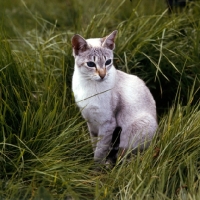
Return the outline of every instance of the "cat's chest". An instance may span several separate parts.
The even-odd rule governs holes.
[[[82,78],[80,74],[74,72],[72,84],[72,88],[76,102],[80,107],[82,107],[88,104],[93,104],[99,102],[99,103],[106,98],[110,98],[111,94],[111,89],[112,91],[113,86],[112,82],[108,80],[107,81],[97,82],[99,81],[84,80],[84,78]]]
[[[80,109],[84,118],[91,120],[91,119],[96,120],[103,121],[101,120],[108,118],[106,117],[112,114],[112,104],[111,106],[112,98],[112,88],[109,87],[105,84],[100,86],[96,84],[97,85],[93,84],[91,85],[87,83],[88,84],[80,83],[74,83],[73,86],[73,90],[76,102]]]
[[[96,88],[92,87],[86,88],[81,88],[81,85],[78,90],[74,90],[74,94],[77,105],[82,109],[84,108],[88,108],[92,109],[93,108],[97,110],[98,109],[106,109],[109,107],[112,96],[111,89],[105,87],[103,88]]]

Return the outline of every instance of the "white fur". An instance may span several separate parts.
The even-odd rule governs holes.
[[[90,38],[92,39],[88,39],[86,40],[89,45],[93,47],[97,47],[101,46],[101,42],[100,38]]]
[[[101,39],[90,39],[82,41],[81,45],[86,42],[89,47],[90,48],[84,51],[75,56],[75,65],[72,83],[72,87],[77,105],[78,105],[84,118],[86,119],[92,140],[92,141],[97,143],[93,144],[94,150],[94,159],[102,162],[108,152],[112,137],[113,132],[117,126],[121,126],[122,130],[120,138],[120,147],[126,149],[131,148],[135,149],[139,147],[144,149],[144,143],[147,141],[151,141],[155,133],[157,128],[156,109],[155,102],[149,90],[145,85],[143,81],[136,76],[127,74],[116,69],[112,64],[109,66],[105,66],[107,71],[106,76],[102,80],[97,73],[98,68],[102,68],[103,63],[108,59],[112,59],[113,56],[112,51],[105,48],[105,55],[101,56],[102,51],[102,43]],[[96,69],[88,67],[87,64],[87,60],[94,57],[96,64]],[[106,40],[102,41],[105,46],[112,47],[112,34],[109,35],[109,44]],[[101,48],[97,54],[95,52],[94,56],[89,56],[93,48]]]

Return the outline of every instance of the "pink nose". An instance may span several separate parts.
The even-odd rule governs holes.
[[[102,80],[106,75],[106,70],[104,69],[100,69],[99,68],[98,73]]]
[[[105,76],[105,74],[101,75],[99,73],[99,75],[101,78],[102,80]]]

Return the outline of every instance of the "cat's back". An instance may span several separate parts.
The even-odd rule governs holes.
[[[128,93],[130,91],[135,92],[135,95],[140,95],[140,94],[142,95],[144,91],[145,94],[147,89],[148,91],[148,89],[145,84],[144,81],[137,76],[135,75],[128,74],[119,70],[117,70],[117,73],[116,82],[118,86],[118,87],[122,87],[124,88],[123,92],[124,91]]]
[[[119,97],[120,100],[128,110],[132,110],[133,109],[136,111],[140,111],[144,110],[148,112],[155,112],[156,108],[155,103],[155,101],[152,95],[143,80],[138,77],[135,75],[128,74],[119,70],[117,70],[116,83],[117,93]],[[156,115],[156,113],[153,114]]]

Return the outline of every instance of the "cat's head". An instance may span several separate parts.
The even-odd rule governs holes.
[[[86,79],[101,81],[105,79],[109,76],[109,71],[113,65],[113,51],[115,47],[115,43],[114,42],[117,32],[116,30],[107,36],[103,38],[99,38],[85,39],[81,36],[77,34],[73,36],[72,40],[73,54],[75,58],[76,67]]]

